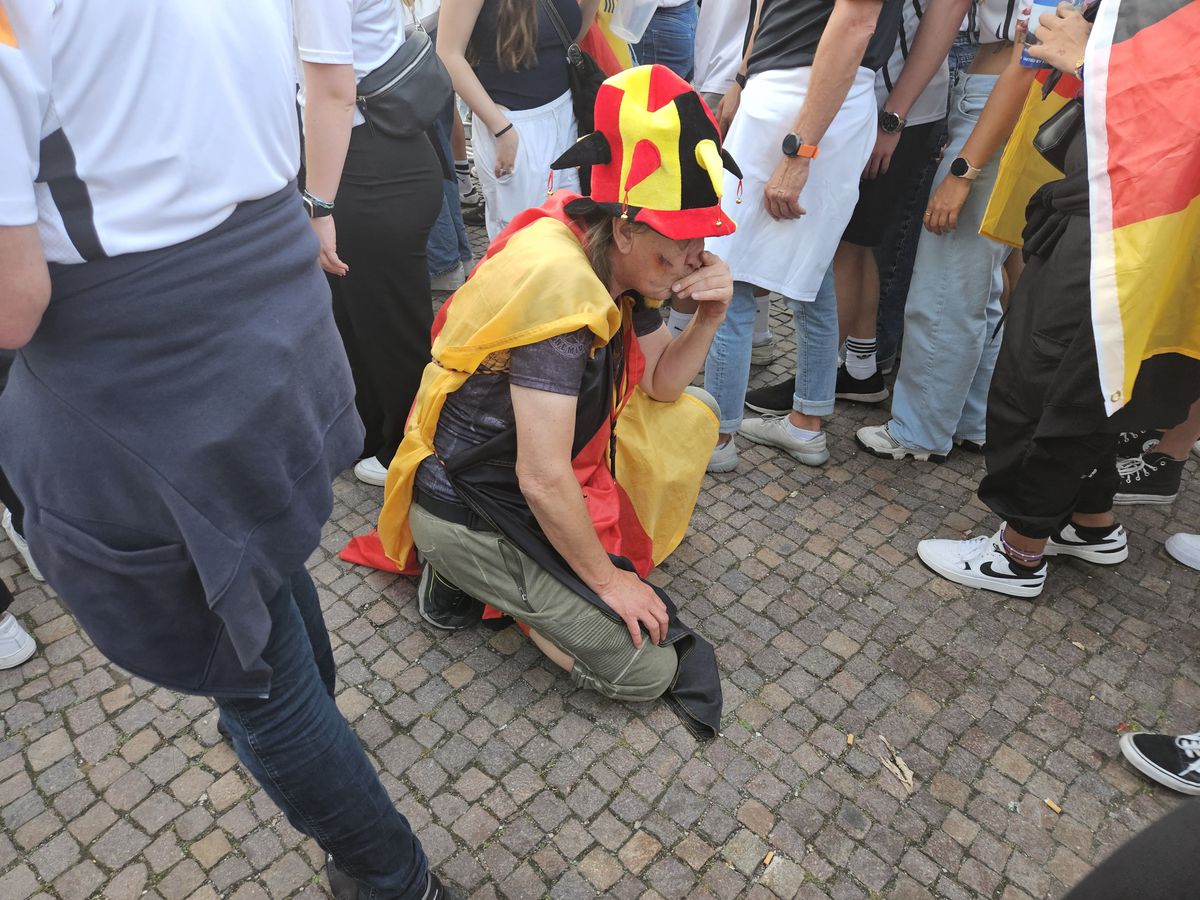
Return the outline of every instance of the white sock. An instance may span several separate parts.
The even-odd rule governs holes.
[[[684,313],[672,308],[669,312],[667,326],[673,338],[679,336],[686,328],[693,318],[694,313]]]
[[[812,440],[819,436],[820,432],[799,428],[792,423],[790,417],[785,417],[785,420],[788,432],[793,437],[806,441]]]
[[[468,174],[470,170],[470,161],[466,159],[459,160],[457,158],[454,162],[455,171],[459,173]]]
[[[845,343],[845,365],[847,373],[853,378],[862,380],[873,376],[877,370],[876,354],[877,342],[875,337],[867,338],[859,338],[848,336]]]
[[[768,342],[771,338],[769,314],[770,310],[770,300],[769,295],[755,298],[755,317],[752,344],[759,345]]]

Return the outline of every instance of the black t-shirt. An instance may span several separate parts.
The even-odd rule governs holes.
[[[479,58],[474,71],[493,102],[512,110],[532,109],[546,104],[569,90],[566,55],[559,33],[538,0],[528,0],[537,6],[536,64],[531,68],[515,72],[501,70],[497,61],[496,46],[500,0],[484,0],[471,37],[471,43]],[[582,14],[576,0],[551,0],[569,34],[577,34],[582,24]]]
[[[827,25],[834,6],[833,0],[762,0],[763,8],[751,58],[748,65],[748,74],[784,69],[811,66],[820,39]],[[903,10],[901,0],[884,0],[876,27],[860,65],[877,72],[889,59],[893,51]]]

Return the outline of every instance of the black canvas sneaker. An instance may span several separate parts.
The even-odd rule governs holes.
[[[1118,459],[1124,459],[1134,457],[1150,450],[1161,438],[1164,432],[1157,430],[1144,430],[1146,431],[1124,432],[1119,434],[1116,452]]]
[[[1071,556],[1100,565],[1115,565],[1128,559],[1128,546],[1126,530],[1120,525],[1116,523],[1107,534],[1097,539],[1089,539],[1080,534],[1073,523],[1068,522],[1059,528],[1057,532],[1048,539],[1044,552],[1044,556]]]
[[[1174,502],[1179,492],[1184,462],[1173,459],[1165,454],[1151,451],[1118,462],[1117,466],[1120,485],[1113,500],[1115,504],[1162,504]]]
[[[1200,733],[1177,736],[1144,732],[1135,732],[1122,735],[1119,742],[1122,753],[1133,766],[1148,777],[1161,784],[1178,792],[1190,795],[1200,795]]]
[[[795,388],[794,378],[777,384],[747,392],[745,400],[745,405],[752,410],[762,414],[779,416],[786,415],[792,411]]]
[[[424,620],[435,627],[445,630],[461,630],[479,623],[483,614],[483,604],[440,576],[429,563],[424,563],[417,590],[419,613]]]
[[[882,402],[889,397],[889,392],[883,381],[883,376],[878,370],[866,379],[858,379],[850,375],[844,364],[838,367],[836,376],[835,397],[846,401],[869,404]]]

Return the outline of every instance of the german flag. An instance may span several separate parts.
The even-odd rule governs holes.
[[[581,48],[592,56],[606,76],[610,77],[634,65],[632,51],[629,44],[612,33],[609,27],[615,4],[609,9],[610,3],[604,3],[598,11],[593,24],[580,43]]]
[[[1090,38],[1085,63],[1085,105],[1089,163],[1089,187],[1092,242],[1091,283],[1093,324],[1105,403],[1110,416],[1129,402],[1142,361],[1169,352],[1200,360],[1200,252],[1200,53],[1200,2],[1190,0],[1103,0]]]

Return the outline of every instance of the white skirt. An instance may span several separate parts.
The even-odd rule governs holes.
[[[763,204],[763,189],[783,157],[781,142],[793,128],[807,92],[811,70],[810,66],[754,74],[742,92],[740,105],[724,144],[743,172],[743,203],[734,205],[738,179],[726,172],[722,204],[738,225],[734,234],[709,240],[707,248],[727,262],[735,278],[804,302],[814,299],[857,202],[860,178],[876,140],[877,114],[873,72],[860,66],[844,103],[819,144],[819,155],[811,162],[809,178],[799,197],[806,214],[797,220],[774,220]]]
[[[577,132],[570,91],[548,103],[532,109],[504,111],[520,139],[513,172],[501,179],[495,177],[496,140],[477,116],[472,134],[476,173],[486,204],[486,224],[489,240],[493,240],[514,217],[528,208],[540,206],[546,199],[552,173],[554,190],[563,189],[578,192],[580,187],[577,168],[552,172],[549,165],[576,142]]]

